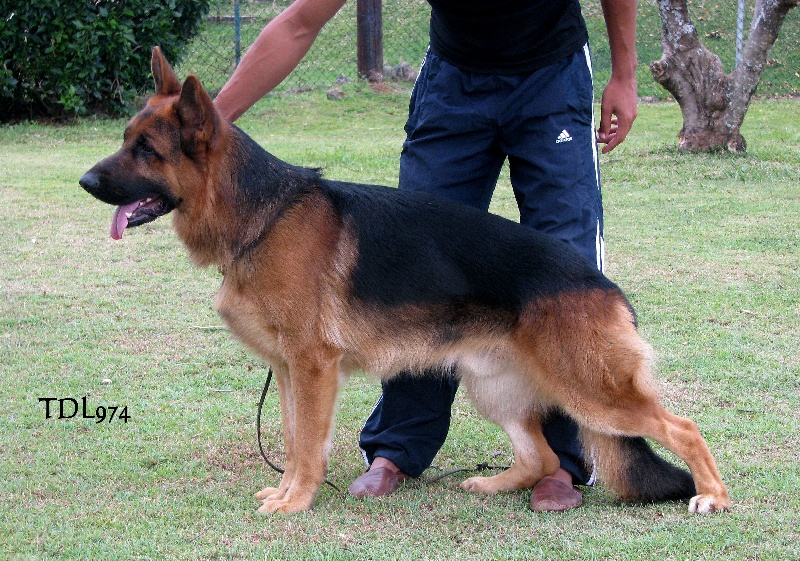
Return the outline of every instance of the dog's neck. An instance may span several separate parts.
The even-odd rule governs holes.
[[[209,168],[204,203],[202,208],[192,210],[201,214],[200,220],[176,213],[174,223],[177,232],[188,248],[192,259],[198,266],[216,266],[223,274],[237,261],[247,258],[266,236],[284,211],[314,189],[320,177],[317,170],[292,166],[269,153],[234,125],[226,133],[232,136],[227,151],[214,169]]]

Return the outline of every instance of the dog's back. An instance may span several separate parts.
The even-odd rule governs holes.
[[[382,305],[464,303],[518,314],[530,299],[568,292],[598,288],[616,290],[616,286],[570,246],[554,237],[520,226],[510,220],[426,193],[402,191],[384,187],[325,181],[321,187],[345,225],[353,228],[358,248],[358,264],[354,272],[354,286],[359,297]]]

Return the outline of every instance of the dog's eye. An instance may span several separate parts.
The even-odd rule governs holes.
[[[138,156],[158,156],[158,153],[156,151],[144,136],[140,136],[134,148]]]

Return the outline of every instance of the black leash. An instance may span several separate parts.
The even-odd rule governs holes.
[[[257,433],[257,441],[260,453],[260,454],[267,464],[267,465],[280,474],[284,474],[285,470],[275,465],[269,460],[262,447],[261,426],[261,415],[266,395],[270,385],[273,374],[271,367],[269,367],[267,376],[261,395],[257,411],[256,423]],[[327,479],[324,482],[337,491],[341,493],[341,490]]]
[[[269,460],[264,451],[262,446],[261,429],[261,414],[266,395],[270,385],[273,373],[270,366],[265,384],[262,391],[257,411],[256,423],[257,433],[257,441],[260,453],[267,465],[277,472],[282,474],[286,471],[276,466]]]
[[[261,395],[258,406],[256,419],[257,439],[260,454],[269,467],[278,473],[283,474],[285,470],[275,465],[270,461],[265,453],[262,445],[261,428],[261,415],[266,395],[271,383],[273,372],[269,366],[267,377]],[[491,470],[504,470],[509,469],[509,466],[491,466],[485,463],[477,464],[475,468],[461,468],[448,471],[426,482],[428,484],[437,482],[443,479],[458,473],[467,472],[476,472]],[[341,493],[341,491],[337,486],[326,479],[324,482],[337,491]]]

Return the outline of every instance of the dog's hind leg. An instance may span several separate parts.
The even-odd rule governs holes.
[[[550,355],[560,358],[560,363],[552,363],[549,367],[554,371],[560,366],[573,373],[571,380],[552,378],[560,386],[558,405],[589,431],[582,430],[583,441],[592,449],[599,478],[624,500],[667,500],[695,495],[690,502],[689,511],[704,513],[730,509],[730,498],[708,447],[694,422],[671,413],[659,404],[657,395],[652,386],[649,346],[643,341],[630,321],[608,321],[602,330],[584,332],[580,341],[574,342],[572,348]],[[688,465],[694,484],[693,490],[688,474],[656,456],[644,441],[635,437],[654,440],[678,456]],[[607,435],[592,442],[592,433]]]
[[[299,512],[310,508],[317,493],[324,481],[327,470],[335,409],[335,405],[340,383],[337,357],[311,357],[307,355],[289,367],[290,385],[286,390],[290,406],[284,414],[284,424],[293,428],[287,437],[292,446],[287,446],[287,468],[291,466],[275,493],[266,490],[259,512]]]
[[[619,429],[630,435],[642,436],[654,440],[681,458],[689,467],[694,483],[696,495],[690,499],[689,512],[705,513],[730,510],[730,500],[727,489],[722,480],[714,459],[704,439],[693,421],[673,414],[654,402],[637,418],[634,424],[626,422],[620,423]],[[637,466],[631,464],[630,469],[631,479],[635,480],[637,475]]]
[[[487,477],[478,476],[467,479],[461,485],[462,489],[471,492],[487,494],[531,488],[542,478],[555,472],[559,466],[559,460],[547,443],[542,432],[541,423],[538,416],[533,415],[526,418],[499,424],[510,438],[514,454],[514,461],[512,466],[498,475]]]
[[[692,497],[689,504],[689,512],[705,513],[730,510],[730,499],[710,450],[694,422],[671,413],[655,402],[636,408],[628,408],[624,411],[609,409],[604,415],[604,420],[598,424],[590,423],[592,430],[581,433],[586,446],[592,449],[599,479],[624,501],[653,501]],[[689,479],[689,475],[655,455],[644,440],[634,437],[642,437],[654,440],[681,458],[689,468],[694,486]]]
[[[729,509],[730,500],[708,447],[694,422],[672,414],[659,404],[657,393],[653,386],[650,366],[652,350],[637,332],[632,310],[620,292],[597,291],[564,295],[549,301],[539,301],[532,307],[518,334],[520,354],[537,367],[541,391],[551,405],[557,406],[579,424],[585,451],[591,451],[599,480],[624,501],[658,501],[692,497],[689,508],[693,512],[710,512]],[[642,438],[653,439],[680,457],[689,467],[691,475],[656,456]]]
[[[690,500],[689,511],[703,513],[730,510],[730,499],[715,462],[706,442],[693,421],[673,414],[658,403],[656,395],[646,388],[650,370],[643,359],[632,374],[625,372],[625,366],[620,367],[620,362],[630,364],[629,360],[617,362],[607,357],[606,363],[611,367],[612,376],[621,383],[615,388],[605,385],[594,392],[592,403],[585,395],[585,403],[590,403],[589,414],[593,429],[616,436],[649,438],[657,442],[681,458],[688,466],[693,479],[696,495]],[[634,489],[638,487],[646,490],[650,487],[657,488],[670,479],[681,488],[681,480],[676,469],[665,462],[660,468],[643,459],[647,455],[636,452],[637,448],[629,439],[617,439],[618,450],[622,450],[622,462],[628,464],[626,485]],[[598,471],[602,480],[603,453],[597,453]],[[651,475],[643,477],[645,465],[654,469]],[[635,453],[640,458],[641,468],[631,461]]]
[[[656,431],[652,438],[682,458],[688,465],[695,481],[697,495],[690,500],[689,507],[689,512],[706,513],[720,511],[726,511],[730,509],[730,499],[727,489],[722,480],[715,461],[706,442],[700,433],[696,424],[689,419],[683,418],[673,414],[660,406],[660,418],[655,420]]]
[[[512,467],[497,475],[490,477],[472,477],[463,482],[461,486],[466,491],[488,494],[533,487],[542,477],[553,473],[559,468],[559,460],[544,438],[535,400],[531,394],[529,385],[509,372],[486,375],[475,375],[462,371],[464,385],[472,401],[480,412],[488,419],[502,428],[509,437],[513,448],[514,460]]]

